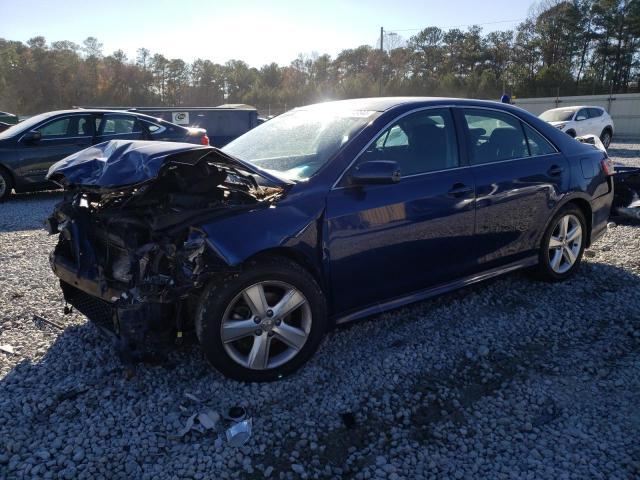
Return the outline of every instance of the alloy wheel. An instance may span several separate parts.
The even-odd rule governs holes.
[[[262,281],[245,288],[233,298],[224,313],[220,329],[221,340],[226,353],[237,363],[246,368],[257,370],[271,369],[283,365],[295,357],[305,344],[311,331],[312,317],[310,305],[302,292],[286,282],[276,281]]]
[[[559,219],[553,230],[549,240],[548,251],[549,264],[552,270],[559,274],[563,274],[573,267],[577,260],[582,246],[582,239],[583,233],[581,223],[575,215],[571,214],[567,214]]]
[[[607,148],[610,146],[611,140],[611,134],[608,132],[603,133],[602,142],[605,148]]]

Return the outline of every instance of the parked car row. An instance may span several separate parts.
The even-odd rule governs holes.
[[[613,197],[612,166],[607,153],[574,140],[539,118],[511,105],[471,100],[412,98],[375,98],[325,103],[292,110],[249,131],[220,150],[208,146],[120,140],[100,144],[67,157],[50,168],[47,178],[65,187],[65,195],[47,222],[50,234],[60,234],[50,262],[60,280],[65,300],[117,339],[116,344],[132,358],[135,352],[170,344],[189,330],[194,331],[209,362],[227,376],[245,381],[275,380],[296,370],[313,355],[326,331],[334,326],[426,298],[519,269],[531,268],[545,281],[563,281],[575,273],[585,249],[605,232]]]
[[[75,109],[71,110],[49,112],[37,115],[0,132],[0,201],[6,199],[13,189],[17,192],[32,191],[57,187],[45,179],[49,167],[62,158],[96,144],[115,139],[130,140],[150,140],[191,143],[209,145],[209,140],[204,129],[183,127],[144,114],[120,111]]]
[[[606,149],[610,146],[614,132],[614,122],[610,115],[602,107],[592,106],[572,106],[547,110],[540,115],[540,118],[572,137],[577,137],[589,135],[594,135],[600,138]]]

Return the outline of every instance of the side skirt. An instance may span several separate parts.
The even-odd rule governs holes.
[[[495,277],[525,268],[537,265],[538,261],[538,256],[533,256],[499,267],[439,285],[415,292],[405,296],[395,298],[381,303],[377,303],[361,309],[339,316],[335,317],[335,324],[338,325],[346,323],[393,309],[440,295],[461,288]]]

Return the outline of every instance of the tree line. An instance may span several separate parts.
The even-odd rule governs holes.
[[[513,29],[484,34],[481,27],[443,29],[428,26],[406,40],[393,32],[385,32],[382,51],[378,46],[366,45],[343,50],[334,58],[326,54],[301,55],[286,66],[271,63],[255,69],[242,60],[231,60],[223,64],[200,58],[190,63],[140,48],[135,58],[128,58],[121,49],[106,56],[98,39],[90,36],[80,45],[70,41],[48,42],[39,35],[24,43],[0,38],[0,110],[29,114],[77,105],[108,106],[214,106],[226,103],[248,103],[266,109],[272,105],[274,111],[323,100],[375,96],[382,90],[383,95],[416,95],[497,98],[505,91],[518,97],[637,92],[640,78],[640,0],[546,0],[533,6],[528,17]]]

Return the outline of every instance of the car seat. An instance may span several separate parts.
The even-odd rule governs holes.
[[[478,155],[476,159],[476,163],[484,163],[494,161],[504,160],[523,157],[525,147],[523,133],[514,128],[508,126],[504,128],[498,128],[494,129],[490,136],[488,141],[478,149]]]
[[[446,132],[444,128],[431,124],[415,125],[408,133],[410,147],[407,162],[403,163],[404,169],[408,173],[402,172],[405,175],[437,170],[453,167],[454,160],[452,156],[448,154]]]

